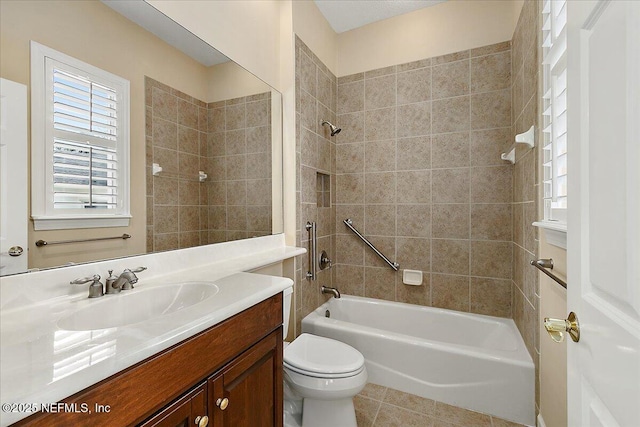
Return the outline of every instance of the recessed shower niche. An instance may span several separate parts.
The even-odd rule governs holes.
[[[317,204],[318,207],[331,207],[330,175],[318,172],[317,171],[316,182]]]

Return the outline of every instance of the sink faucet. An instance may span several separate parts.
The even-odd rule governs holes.
[[[133,270],[126,269],[117,277],[112,275],[113,270],[109,270],[109,276],[106,280],[106,294],[116,294],[123,290],[128,290],[133,289],[133,284],[138,283],[138,278],[135,274],[143,271],[147,269],[146,267],[139,267]]]
[[[341,295],[337,288],[321,286],[321,293],[324,294],[332,294],[334,298],[341,298]]]
[[[104,294],[103,286],[100,280],[100,275],[93,275],[95,276],[90,276],[83,278],[76,279],[70,282],[70,284],[84,284],[89,282],[93,283],[89,286],[89,294],[88,298],[95,298],[102,297]]]

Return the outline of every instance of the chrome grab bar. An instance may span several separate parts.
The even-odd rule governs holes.
[[[317,252],[317,231],[315,222],[307,222],[306,228],[309,233],[310,250],[309,253],[309,266],[310,270],[306,274],[307,279],[312,280],[316,280],[317,270],[316,266]]]
[[[353,223],[352,219],[348,218],[342,222],[353,232],[370,248],[391,267],[393,270],[398,271],[399,267],[399,263],[391,261],[383,254],[369,241],[352,225]]]
[[[98,238],[80,239],[75,240],[55,241],[50,242],[43,240],[39,240],[35,242],[36,247],[41,247],[49,245],[63,244],[74,243],[79,243],[95,241],[110,240],[120,239],[125,240],[131,238],[131,235],[127,234],[124,234],[120,236]]]
[[[530,264],[538,269],[562,286],[563,288],[567,289],[567,283],[548,270],[553,269],[553,261],[550,257],[549,259],[545,259],[531,260]]]

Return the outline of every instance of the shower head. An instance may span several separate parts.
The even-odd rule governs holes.
[[[337,134],[341,131],[341,128],[339,128],[327,121],[322,121],[321,125],[325,125],[325,124],[329,125],[331,132],[331,136],[335,136]]]

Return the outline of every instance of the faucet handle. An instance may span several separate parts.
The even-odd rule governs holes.
[[[86,277],[82,278],[79,278],[74,280],[69,283],[71,284],[83,284],[87,283],[91,281],[95,282],[100,280],[100,276],[98,275],[95,275]]]
[[[89,287],[89,298],[95,298],[100,297],[104,295],[104,291],[102,283],[100,281],[100,275],[96,275],[90,276],[83,278],[76,279],[70,282],[70,284],[84,284],[89,282],[93,282]]]
[[[141,266],[136,268],[132,270],[129,270],[134,273],[137,273],[147,270],[147,267]]]

